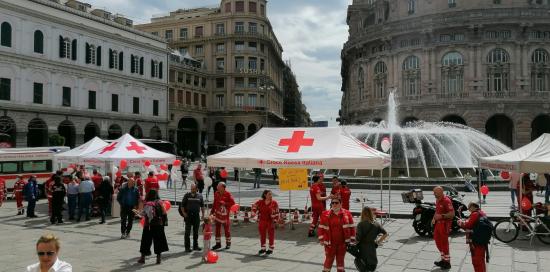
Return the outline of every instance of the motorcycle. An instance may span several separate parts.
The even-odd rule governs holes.
[[[416,233],[420,236],[433,236],[433,229],[432,220],[436,210],[436,206],[435,203],[429,202],[423,202],[423,195],[421,190],[415,189],[410,192],[401,194],[405,203],[414,203],[415,207],[412,213],[413,217],[413,221],[412,225]],[[458,232],[460,228],[457,220],[468,217],[463,212],[468,210],[466,206],[463,202],[464,195],[460,195],[456,189],[450,185],[448,186],[443,186],[446,195],[451,199],[455,213],[455,215],[452,221],[452,226],[451,228],[452,232]]]

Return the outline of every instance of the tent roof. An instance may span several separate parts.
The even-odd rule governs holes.
[[[480,158],[480,167],[490,169],[506,171],[521,172],[546,173],[550,171],[550,134],[546,133],[535,140],[528,144],[522,147],[507,153],[495,156]]]
[[[80,146],[70,150],[62,153],[56,154],[54,156],[58,163],[79,163],[81,158],[86,154],[94,151],[104,147],[108,145],[108,143],[98,137],[94,137],[94,138],[85,143]]]
[[[383,169],[391,163],[389,155],[378,151],[355,138],[339,127],[332,128],[263,128],[247,140],[223,152],[207,157],[208,166],[221,167],[260,168],[320,168],[343,169]]]
[[[121,160],[126,160],[129,166],[143,165],[146,160],[150,161],[152,165],[167,164],[171,164],[176,159],[175,155],[162,152],[152,148],[144,144],[130,135],[126,134],[104,147],[89,153],[84,156],[82,162],[86,164],[103,166],[107,162],[112,162],[116,164],[120,163]]]

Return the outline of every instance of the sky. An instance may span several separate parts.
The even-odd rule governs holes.
[[[341,99],[340,52],[348,37],[348,29],[346,22],[347,6],[353,0],[269,0],[267,8],[267,12],[275,33],[284,50],[282,59],[290,61],[292,69],[295,74],[302,93],[302,99],[314,121],[322,121],[327,120],[331,126],[337,125],[336,121]],[[103,8],[113,13],[120,13],[133,20],[135,24],[148,23],[153,15],[166,14],[180,8],[217,7],[221,0],[86,0],[94,8]]]

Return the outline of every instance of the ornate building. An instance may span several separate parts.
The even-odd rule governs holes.
[[[73,147],[96,136],[113,139],[127,132],[139,138],[148,137],[158,139],[166,137],[168,108],[166,71],[168,60],[166,43],[157,37],[134,29],[131,20],[99,9],[92,10],[90,5],[76,1],[42,0],[2,0],[0,5],[0,142],[3,147],[48,146],[48,137],[54,133],[65,137],[65,145]]]
[[[307,107],[303,104],[302,99],[302,95],[299,89],[299,86],[297,82],[296,77],[292,71],[289,62],[285,67],[283,71],[283,78],[284,100],[284,108],[285,126],[290,127],[309,127],[313,125],[313,123],[308,112],[307,111]]]
[[[340,124],[357,124],[385,119],[386,113],[386,97],[390,89],[397,88],[400,120],[402,124],[415,120],[456,122],[464,124],[484,132],[511,147],[520,147],[545,132],[550,132],[550,23],[548,16],[550,9],[550,1],[532,0],[354,0],[348,11],[349,38],[342,51],[343,94],[340,115]]]
[[[283,73],[282,48],[275,35],[266,13],[267,0],[221,0],[219,7],[170,11],[170,15],[151,18],[151,23],[135,26],[139,29],[161,37],[167,41],[170,48],[179,51],[182,56],[187,56],[201,63],[202,72],[186,75],[186,82],[170,85],[174,93],[170,98],[170,109],[171,115],[169,129],[175,134],[180,150],[190,150],[196,154],[200,153],[207,142],[211,154],[217,151],[215,147],[224,147],[231,144],[239,143],[253,134],[263,126],[278,126],[284,124],[283,109]],[[185,141],[186,137],[200,140]],[[193,87],[194,91],[184,90]],[[200,103],[196,104],[197,96]],[[178,69],[172,66],[171,70]]]

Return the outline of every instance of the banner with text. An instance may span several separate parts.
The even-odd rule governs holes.
[[[301,190],[308,190],[308,176],[307,169],[297,168],[281,168],[278,170],[279,184],[280,191]]]

